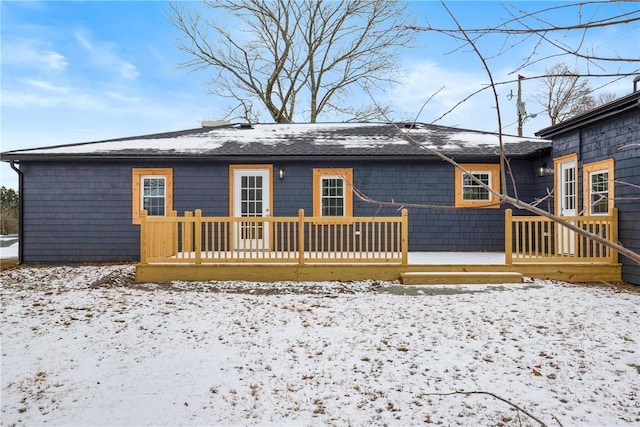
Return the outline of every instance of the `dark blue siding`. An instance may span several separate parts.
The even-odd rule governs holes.
[[[24,207],[23,217],[24,223],[23,240],[24,262],[31,263],[98,262],[137,260],[139,255],[138,228],[131,224],[131,168],[122,165],[99,163],[91,164],[69,163],[35,163],[21,162],[21,169],[24,174],[24,185],[23,189]]]
[[[613,158],[615,162],[615,178],[618,182],[615,186],[616,206],[619,211],[619,237],[622,245],[640,254],[640,205],[638,185],[640,185],[640,128],[640,112],[632,111],[553,138],[553,157],[559,157],[574,153],[578,153],[579,173],[579,190],[580,206],[582,206],[583,183],[582,166],[589,163]],[[622,279],[628,282],[640,285],[640,265],[626,258],[621,257],[623,268]]]
[[[156,167],[173,167],[174,207],[181,215],[185,210],[202,209],[204,216],[227,216],[229,212],[229,168],[227,163],[194,162],[190,163],[84,163],[22,162],[21,167],[24,174],[24,262],[29,263],[49,263],[135,261],[139,256],[139,226],[131,224],[131,168]],[[503,251],[504,209],[454,209],[454,169],[443,161],[415,162],[313,162],[274,162],[274,216],[296,216],[301,208],[308,215],[312,215],[312,169],[322,167],[353,167],[354,185],[370,198],[382,201],[443,206],[448,208],[409,208],[410,251]],[[512,161],[512,167],[520,198],[530,201],[544,194],[544,186],[535,174],[536,161]],[[354,216],[399,216],[398,207],[381,207],[354,198]],[[279,169],[285,169],[285,179],[278,179]]]

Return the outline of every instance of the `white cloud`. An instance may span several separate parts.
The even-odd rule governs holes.
[[[115,51],[116,45],[112,43],[98,42],[92,42],[83,30],[77,30],[74,35],[76,40],[88,53],[90,61],[104,69],[114,72],[121,78],[127,80],[135,80],[140,74],[135,66],[129,62],[119,57]]]
[[[65,56],[44,46],[40,41],[28,39],[3,40],[2,65],[13,65],[58,70],[64,70],[69,64]]]
[[[57,70],[62,70],[66,68],[68,64],[66,58],[62,55],[54,51],[45,51],[44,54],[43,60],[48,67]]]
[[[425,106],[417,120],[431,122],[438,119],[449,110],[456,108],[435,123],[440,124],[456,124],[461,126],[482,129],[486,129],[486,119],[479,119],[479,123],[484,122],[485,126],[475,126],[471,123],[484,114],[478,114],[479,110],[485,113],[490,111],[493,106],[490,91],[484,90],[467,101],[455,107],[460,102],[473,93],[485,87],[487,78],[480,72],[476,73],[457,69],[446,68],[434,61],[421,61],[410,63],[405,66],[405,74],[403,78],[406,83],[392,92],[392,102],[408,114],[413,117]]]
[[[10,107],[23,109],[36,108],[70,108],[82,110],[94,110],[104,108],[103,102],[97,97],[80,89],[56,87],[57,86],[44,82],[32,81],[24,82],[23,86],[16,88],[2,88],[3,108]]]
[[[52,83],[46,81],[34,79],[27,79],[21,80],[27,85],[36,89],[40,89],[46,91],[46,92],[65,93],[69,91],[69,88],[64,86],[56,85]]]

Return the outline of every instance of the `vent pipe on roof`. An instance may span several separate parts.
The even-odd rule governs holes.
[[[223,120],[219,120],[211,121],[203,120],[202,122],[201,120],[201,125],[203,128],[214,127],[218,127],[227,125],[231,124],[227,121]]]
[[[634,90],[632,91],[636,92],[638,89],[638,84],[640,81],[640,75],[639,75],[635,77],[633,83],[634,81]]]

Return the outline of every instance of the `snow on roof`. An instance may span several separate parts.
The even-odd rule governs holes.
[[[3,158],[8,160],[24,158],[51,156],[57,158],[67,156],[102,156],[106,157],[147,156],[151,157],[166,156],[258,156],[262,155],[287,156],[337,156],[362,155],[371,156],[382,155],[386,156],[429,155],[429,151],[423,149],[420,144],[447,154],[462,153],[476,155],[497,155],[499,144],[498,134],[423,124],[355,123],[310,123],[306,124],[239,124],[215,127],[207,127],[166,133],[123,138],[95,142],[47,147],[3,153]],[[529,155],[541,149],[550,147],[550,141],[534,138],[527,138],[503,135],[503,142],[508,155]]]

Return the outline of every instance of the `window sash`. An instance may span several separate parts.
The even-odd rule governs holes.
[[[590,193],[589,197],[590,209],[591,214],[609,214],[609,174],[608,170],[598,170],[590,173],[590,187],[589,189]]]
[[[345,184],[343,178],[336,176],[324,176],[320,178],[320,188],[321,186],[320,196],[321,216],[344,216],[345,210]]]
[[[163,176],[141,176],[141,203],[142,209],[146,210],[148,216],[166,216],[166,178]]]
[[[492,176],[491,172],[476,172],[470,171],[470,173],[462,173],[462,201],[491,201],[491,193],[472,178],[472,176],[491,188]]]

